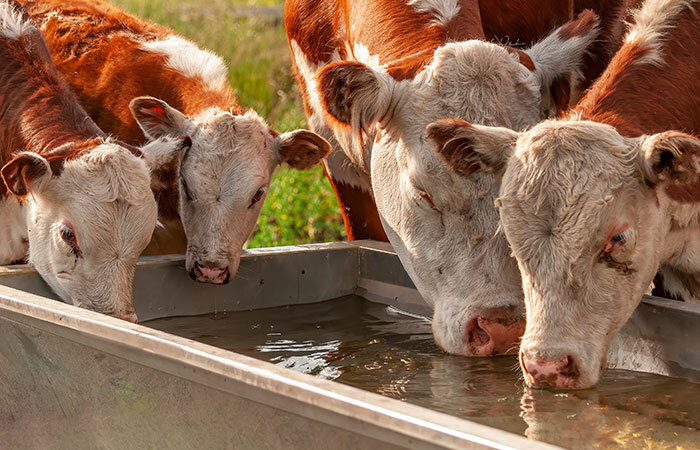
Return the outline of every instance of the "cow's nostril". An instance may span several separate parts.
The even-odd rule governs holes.
[[[578,371],[575,362],[571,356],[568,355],[562,358],[562,363],[559,370],[559,374],[565,377],[574,378],[578,376]]]
[[[479,326],[478,319],[475,319],[470,331],[469,332],[469,342],[472,346],[477,347],[481,347],[486,345],[491,341],[489,334],[483,329]]]
[[[518,350],[520,338],[524,330],[524,320],[510,311],[498,309],[486,312],[470,320],[466,328],[467,354],[473,356],[489,356],[515,354]]]

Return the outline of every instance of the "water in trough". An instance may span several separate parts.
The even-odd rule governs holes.
[[[353,295],[339,299],[313,304],[191,317],[166,318],[145,322],[146,326],[261,359],[292,369],[339,382],[449,414],[568,448],[607,448],[613,446],[636,448],[698,448],[700,444],[700,384],[661,376],[618,370],[607,370],[595,389],[567,392],[524,388],[515,357],[471,358],[445,355],[433,343],[429,321],[423,318],[404,314],[392,308]]]

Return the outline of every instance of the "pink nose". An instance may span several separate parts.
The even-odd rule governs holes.
[[[497,309],[489,311],[470,320],[466,328],[467,354],[471,356],[488,356],[516,354],[518,349],[518,345],[525,328],[524,317],[516,315],[509,309]]]
[[[230,276],[229,268],[220,268],[211,263],[206,263],[202,265],[195,261],[192,271],[192,278],[199,282],[221,285],[228,283]]]
[[[574,388],[579,376],[579,372],[576,364],[571,356],[550,357],[542,357],[532,358],[521,353],[521,362],[526,382],[529,386],[538,388],[545,387],[552,387],[566,389],[570,389]]]

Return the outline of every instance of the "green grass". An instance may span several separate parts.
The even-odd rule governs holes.
[[[229,80],[243,106],[253,108],[265,118],[273,129],[283,132],[307,126],[298,87],[291,71],[290,54],[279,9],[268,7],[282,7],[283,0],[112,0],[113,3],[141,17],[155,21],[172,29],[203,47],[219,54],[229,64]],[[329,183],[320,167],[307,171],[299,171],[285,167],[278,170],[274,178],[255,233],[247,243],[249,248],[342,240],[346,238],[338,205]]]

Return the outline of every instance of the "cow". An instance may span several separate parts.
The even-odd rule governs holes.
[[[106,135],[86,114],[55,67],[46,44],[38,28],[15,1],[0,0],[0,164],[3,183],[0,187],[0,209],[11,214],[0,216],[1,228],[14,230],[8,236],[3,235],[3,257],[8,257],[6,237],[20,239],[10,245],[28,246],[29,260],[52,289],[66,302],[125,320],[136,321],[132,293],[132,284],[137,258],[148,243],[155,228],[157,206],[150,187],[150,172],[140,153],[180,151],[188,145],[188,139],[162,138],[139,149],[120,142]],[[8,258],[17,258],[21,251],[13,250]]]
[[[193,145],[185,152],[158,153],[146,152],[145,156],[157,170],[153,185],[159,208],[159,220],[163,226],[156,229],[155,237],[145,254],[186,253],[186,270],[195,281],[224,285],[236,274],[243,245],[254,229],[275,168],[282,163],[298,169],[307,169],[317,164],[330,150],[329,144],[316,134],[303,129],[281,134],[270,129],[262,118],[252,110],[246,110],[239,105],[227,79],[228,70],[220,57],[175,34],[172,30],[129,14],[103,1],[63,0],[23,0],[22,3],[40,26],[59,69],[67,79],[82,105],[101,128],[132,145],[163,136],[189,136]]]
[[[700,301],[700,208],[700,8],[699,0],[647,0],[636,13],[622,46],[603,74],[571,112],[557,120],[546,121],[525,132],[478,126],[458,120],[445,120],[429,125],[427,134],[445,160],[463,177],[488,175],[501,180],[498,204],[502,226],[521,271],[527,314],[527,324],[519,354],[526,382],[534,387],[585,388],[596,384],[605,365],[609,343],[631,315],[659,271],[663,278],[664,289],[680,300]]]
[[[592,9],[601,19],[599,36],[586,53],[581,68],[585,79],[576,86],[570,86],[570,80],[563,78],[552,84],[558,109],[563,110],[581,94],[602,72],[622,41],[624,22],[629,8],[640,4],[641,0],[501,0],[479,0],[478,9],[469,1],[469,13],[463,13],[455,17],[453,23],[473,15],[480,16],[484,36],[488,40],[506,43],[515,48],[526,48],[534,44],[555,28],[564,24],[586,9]],[[348,39],[344,16],[352,17],[353,23],[363,25],[366,18],[361,15],[362,3],[347,0],[342,2],[328,1],[293,0],[285,2],[285,19],[289,41],[306,48],[306,57],[315,66],[325,63],[337,52],[341,58],[353,57],[353,39]],[[337,196],[349,240],[364,239],[387,240],[381,224],[374,200],[371,195],[369,176],[353,166],[341,152],[335,151],[324,163],[328,178]],[[393,18],[395,28],[414,23],[422,27],[434,21],[433,16],[450,18],[450,12],[464,7],[461,1],[449,0],[442,2],[419,0],[383,0],[372,6],[400,13]],[[410,44],[407,48],[397,38],[387,45],[380,43],[381,37],[364,36],[363,44],[384,62],[410,55],[417,44],[429,52],[448,40],[460,39],[447,27],[433,29],[425,36],[420,37],[426,41]],[[302,93],[307,118],[311,119],[314,113],[306,88],[305,78],[294,60],[293,64]],[[407,7],[400,3],[408,3],[419,15],[412,18],[406,14]],[[480,28],[473,20],[461,25],[468,29]],[[319,118],[311,123],[313,129],[324,130],[323,126],[313,127],[314,123],[323,125]],[[354,7],[356,11],[347,13],[349,7]]]
[[[325,165],[345,208],[352,209],[375,199],[381,221],[376,226],[370,216],[345,217],[349,221],[378,237],[385,232],[422,296],[434,307],[433,328],[436,343],[448,353],[482,356],[514,352],[524,328],[524,308],[519,274],[504,237],[494,237],[499,218],[493,204],[497,190],[490,177],[467,180],[453,174],[423,137],[424,128],[434,120],[455,115],[482,123],[522,130],[553,114],[556,109],[559,82],[577,74],[582,57],[597,35],[598,19],[588,10],[524,51],[485,41],[476,1],[434,2],[388,0],[373,2],[287,1],[285,13],[288,37],[311,128],[335,146]],[[360,207],[363,214],[373,209]]]

